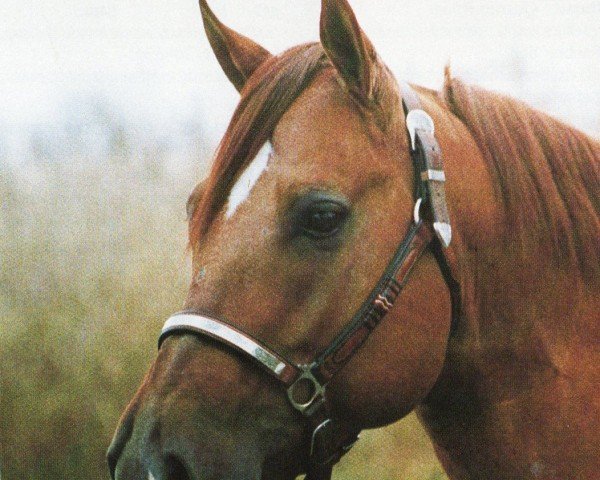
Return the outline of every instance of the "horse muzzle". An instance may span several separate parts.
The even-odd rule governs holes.
[[[304,439],[303,425],[289,406],[284,392],[273,388],[272,380],[219,346],[190,335],[175,335],[165,343],[144,382],[121,418],[107,455],[108,462],[113,480],[229,480],[294,479],[299,466],[289,467],[300,456],[296,453],[287,459],[286,451],[294,452],[296,445]]]
[[[262,467],[259,454],[250,441],[242,443],[226,436],[220,435],[220,440],[215,440],[215,432],[201,430],[199,438],[190,437],[189,432],[175,435],[163,430],[159,422],[148,422],[143,417],[134,421],[135,425],[131,428],[126,422],[120,426],[108,451],[108,461],[113,480],[260,480]]]

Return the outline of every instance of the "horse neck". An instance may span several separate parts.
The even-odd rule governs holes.
[[[591,374],[600,382],[596,367],[600,354],[594,346],[600,342],[598,283],[591,285],[576,268],[566,268],[552,263],[533,237],[530,241],[513,239],[505,210],[495,193],[493,181],[480,150],[466,127],[446,110],[440,100],[431,95],[426,106],[434,117],[447,171],[447,196],[453,224],[453,244],[447,253],[453,273],[461,287],[461,311],[448,345],[446,364],[437,384],[419,410],[420,416],[433,439],[440,458],[450,473],[455,472],[457,478],[527,478],[541,453],[544,438],[562,432],[568,439],[569,425],[578,425],[580,419],[566,408],[574,395],[584,402],[594,403],[589,380]],[[600,435],[588,427],[573,445]],[[581,365],[580,358],[587,353],[592,360]],[[554,465],[554,472],[560,472],[562,467]],[[462,458],[468,450],[468,458]]]

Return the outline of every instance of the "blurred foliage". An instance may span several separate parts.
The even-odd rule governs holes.
[[[189,134],[175,147],[169,140],[137,136],[101,104],[91,106],[78,122],[66,122],[60,129],[32,132],[26,146],[15,153],[0,148],[0,465],[3,480],[23,479],[48,480],[109,478],[104,455],[121,412],[135,391],[155,353],[156,336],[163,320],[180,306],[185,293],[190,261],[185,255],[186,232],[184,204],[209,157],[199,133]],[[359,478],[437,480],[444,478],[427,438],[413,416],[394,426],[367,433],[335,473],[337,479]]]

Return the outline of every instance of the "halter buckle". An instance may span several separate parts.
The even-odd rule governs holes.
[[[287,390],[287,395],[292,406],[306,416],[312,416],[323,404],[325,400],[325,385],[321,384],[314,375],[310,365],[300,365],[302,373]],[[307,400],[299,400],[297,396],[297,389],[303,384],[308,386],[309,388]]]
[[[433,121],[429,114],[427,114],[424,110],[418,109],[414,109],[409,111],[406,117],[406,126],[410,136],[411,144],[411,148],[414,152],[416,149],[416,130],[422,130],[432,135],[434,134],[435,126]]]

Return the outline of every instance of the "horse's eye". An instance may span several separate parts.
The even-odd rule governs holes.
[[[320,239],[330,237],[334,235],[340,230],[344,223],[348,214],[348,210],[346,206],[336,202],[328,201],[321,201],[308,206],[301,219],[301,228],[303,233],[308,236],[316,239]]]

